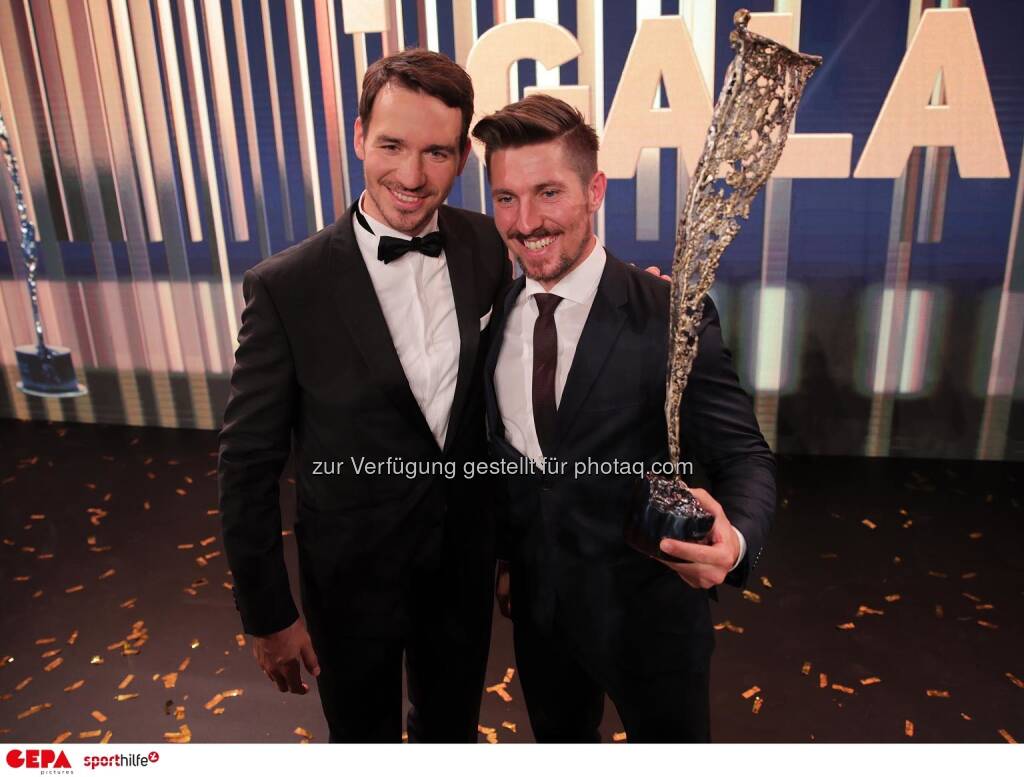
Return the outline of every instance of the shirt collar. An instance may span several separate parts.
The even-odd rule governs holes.
[[[559,281],[547,292],[539,282],[529,278],[526,279],[524,289],[526,299],[536,293],[551,293],[579,304],[589,304],[596,294],[606,261],[606,251],[601,241],[595,238],[595,244],[590,254],[578,265]]]
[[[358,199],[356,207],[358,212],[370,227],[368,232],[358,217],[353,219],[355,227],[364,234],[372,237],[376,240],[383,236],[389,236],[409,240],[411,236],[394,229],[370,215],[363,206],[363,199],[366,195],[365,189]],[[438,215],[436,209],[430,220],[416,236],[421,236],[438,230]]]

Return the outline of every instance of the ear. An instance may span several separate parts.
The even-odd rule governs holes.
[[[469,156],[472,152],[472,142],[468,137],[462,150],[457,171],[457,175],[461,175],[468,161]]]
[[[361,117],[357,117],[354,122],[353,129],[353,143],[355,154],[359,160],[365,160],[365,152],[364,147],[365,139]]]
[[[607,188],[607,178],[603,171],[598,170],[594,175],[587,187],[588,209],[591,214],[596,213],[600,208],[605,196]]]

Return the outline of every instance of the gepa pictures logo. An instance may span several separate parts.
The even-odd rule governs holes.
[[[72,768],[68,759],[63,750],[57,751],[50,749],[12,749],[7,752],[6,763],[12,768],[24,767],[34,769],[49,769],[53,770],[66,769],[71,770]]]

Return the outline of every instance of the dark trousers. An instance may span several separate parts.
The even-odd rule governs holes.
[[[442,628],[420,628],[406,638],[380,638],[335,636],[317,648],[321,671],[318,681],[320,695],[332,742],[359,743],[392,743],[401,741],[403,728],[402,713],[402,666],[404,653],[410,708],[406,724],[410,742],[475,742],[486,662],[488,641],[483,632],[474,640],[453,637]]]
[[[709,689],[710,650],[695,660],[693,652],[678,644],[686,637],[653,633],[644,636],[648,649],[625,648],[625,653],[614,653],[591,644],[584,646],[556,624],[550,631],[525,620],[514,623],[514,644],[518,671],[535,740],[542,743],[599,743],[605,693],[612,700],[624,725],[628,742],[669,743],[710,742]],[[651,657],[663,658],[678,654],[678,660],[660,661],[652,667]]]
[[[451,553],[436,573],[417,576],[406,603],[407,627],[400,636],[376,636],[353,634],[342,618],[327,618],[307,606],[305,613],[321,669],[318,687],[332,742],[359,743],[401,742],[402,735],[402,671],[404,658],[408,695],[411,706],[406,723],[409,742],[475,742],[490,639],[493,592],[493,557],[483,553]]]

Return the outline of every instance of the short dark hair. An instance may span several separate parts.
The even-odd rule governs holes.
[[[474,93],[471,79],[464,69],[443,54],[420,48],[413,48],[379,59],[369,67],[364,75],[359,103],[359,116],[365,128],[369,126],[371,112],[377,95],[383,87],[392,82],[411,90],[418,91],[437,98],[450,108],[458,108],[463,116],[459,144],[460,150],[466,143],[474,109]]]
[[[585,186],[597,171],[597,160],[599,141],[595,130],[585,122],[583,115],[575,108],[562,100],[543,94],[531,95],[480,120],[473,129],[473,136],[486,146],[485,161],[489,167],[492,154],[496,151],[561,140],[566,153]]]

